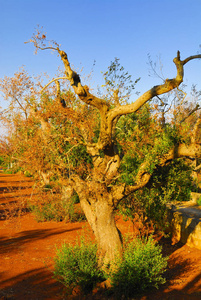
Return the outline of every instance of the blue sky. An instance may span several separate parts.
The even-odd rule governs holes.
[[[68,54],[70,62],[77,68],[84,67],[84,73],[87,74],[91,71],[94,60],[96,60],[92,82],[94,86],[101,83],[101,71],[105,71],[112,60],[116,57],[120,58],[121,63],[134,79],[142,77],[136,88],[142,93],[154,85],[162,83],[158,78],[149,77],[148,56],[149,52],[154,62],[159,55],[163,64],[165,77],[170,78],[176,76],[175,67],[172,61],[179,49],[182,59],[194,54],[201,50],[199,46],[201,42],[201,0],[195,0],[78,0],[74,1],[64,0],[0,0],[0,77],[12,76],[23,64],[30,75],[36,75],[42,72],[46,72],[53,78],[61,60],[50,52],[40,52],[35,56],[33,44],[24,44],[31,36],[38,24],[44,27],[48,38],[56,40]],[[185,81],[190,87],[193,82],[201,89],[201,60],[188,62],[185,68]],[[0,96],[0,107],[5,105]]]

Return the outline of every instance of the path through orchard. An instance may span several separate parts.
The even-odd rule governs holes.
[[[56,246],[58,247],[65,241],[73,243],[85,230],[93,237],[88,225],[86,222],[67,223],[63,222],[51,222],[37,223],[32,214],[24,212],[20,218],[14,217],[10,220],[5,220],[5,210],[9,211],[9,207],[16,207],[26,199],[33,196],[32,181],[29,179],[20,175],[6,175],[2,173],[0,175],[0,300],[12,299],[21,300],[37,300],[50,299],[54,300],[69,299],[111,299],[100,293],[86,297],[82,296],[66,296],[64,293],[65,289],[62,285],[52,278],[53,262]],[[166,299],[173,300],[196,300],[201,299],[201,250],[180,245],[171,245],[170,241],[161,239],[163,247],[164,254],[170,255],[167,272],[166,273],[167,283],[158,290],[152,290],[132,298],[138,300]],[[133,231],[133,227],[131,222],[125,222],[119,217],[117,222],[119,229],[124,233]]]

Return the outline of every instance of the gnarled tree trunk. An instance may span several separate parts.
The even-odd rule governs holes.
[[[116,225],[115,220],[114,209],[106,200],[99,198],[92,209],[94,213],[95,217],[95,221],[92,226],[98,245],[100,261],[102,263],[111,265],[117,255],[120,256],[122,255],[122,243],[121,234]]]
[[[75,189],[78,194],[80,201],[81,206],[90,225],[94,233],[98,247],[99,261],[101,265],[111,265],[117,255],[122,257],[122,241],[121,234],[116,225],[115,218],[115,208],[111,194],[107,190],[102,184],[98,183],[94,184],[93,187],[87,185],[86,182],[80,182],[75,184]]]

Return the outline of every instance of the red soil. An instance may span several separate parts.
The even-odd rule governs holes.
[[[23,213],[20,218],[14,217],[9,221],[5,219],[5,208],[9,208],[8,204],[13,206],[23,202],[28,197],[32,194],[32,183],[29,179],[19,175],[10,175],[0,174],[0,228],[1,232],[0,237],[0,300],[7,299],[27,300],[58,299],[110,299],[102,295],[98,294],[91,296],[66,296],[64,287],[52,278],[53,263],[53,259],[55,255],[55,246],[59,247],[64,241],[72,242],[86,230],[92,235],[87,222],[72,223],[54,222],[37,223],[31,213]],[[201,299],[201,251],[184,245],[171,245],[170,240],[161,240],[163,247],[164,254],[169,255],[168,269],[166,273],[167,282],[157,290],[155,289],[132,298],[138,300],[166,299],[173,300],[196,300]],[[123,233],[134,230],[131,223],[119,219],[117,222],[119,228]]]

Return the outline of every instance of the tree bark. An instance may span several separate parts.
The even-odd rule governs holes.
[[[114,207],[109,205],[107,201],[103,199],[99,199],[95,204],[94,210],[96,218],[94,225],[93,224],[94,229],[94,233],[98,244],[100,263],[106,265],[111,265],[115,260],[116,256],[122,256],[122,241],[121,234],[116,225],[114,211]]]
[[[115,209],[114,200],[110,192],[109,193],[103,184],[93,182],[93,186],[90,186],[90,184],[80,180],[81,179],[76,178],[77,180],[74,179],[74,187],[79,197],[81,206],[90,225],[94,233],[98,247],[99,263],[103,268],[108,265],[111,266],[117,256],[122,257],[122,241],[121,234],[116,225],[115,218]]]
[[[94,233],[98,247],[98,251],[99,263],[101,267],[111,266],[117,256],[122,256],[122,241],[121,234],[116,225],[115,219],[114,208],[113,206],[109,205],[107,200],[102,197],[95,202],[90,208],[83,205],[82,196],[80,202],[89,223]]]

